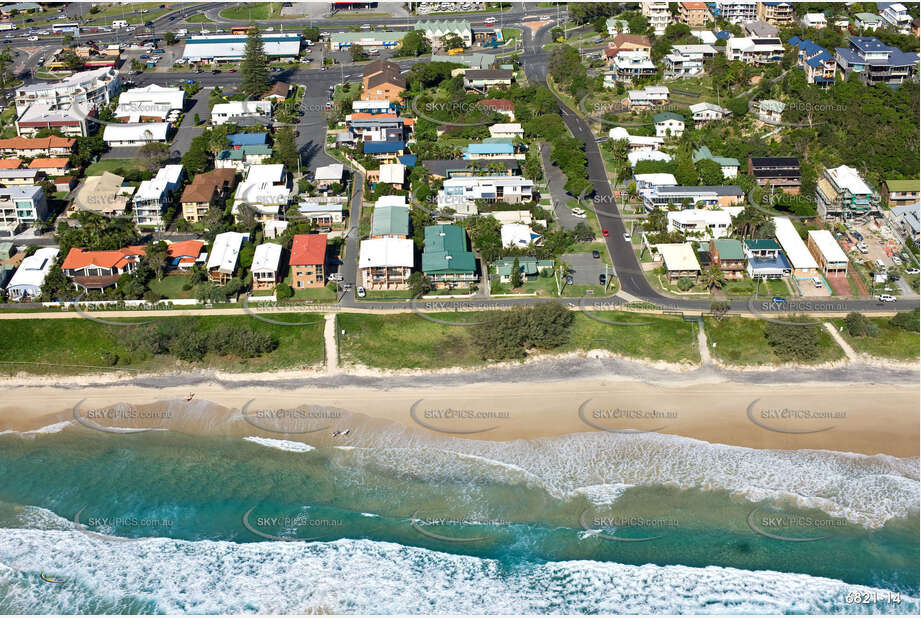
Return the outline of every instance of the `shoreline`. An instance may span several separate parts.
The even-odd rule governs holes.
[[[847,373],[832,381],[802,374],[799,381],[776,381],[777,375],[740,376],[749,379],[731,380],[714,370],[686,375],[684,380],[645,380],[611,371],[584,375],[572,367],[568,373],[514,380],[492,371],[478,381],[456,375],[447,380],[343,376],[277,377],[237,380],[202,375],[181,381],[172,377],[120,380],[93,384],[31,383],[9,389],[0,410],[0,431],[32,431],[62,423],[79,424],[74,414],[102,427],[168,429],[189,434],[244,437],[253,436],[311,444],[362,444],[355,434],[368,431],[375,435],[397,429],[418,434],[490,441],[536,440],[584,432],[645,433],[670,434],[709,442],[759,449],[814,449],[874,455],[882,453],[897,457],[919,456],[918,386],[906,380],[850,382]],[[331,441],[330,433],[350,428],[354,431],[348,442]],[[542,364],[544,371],[562,368],[560,364]],[[190,402],[185,401],[190,391],[196,394]]]

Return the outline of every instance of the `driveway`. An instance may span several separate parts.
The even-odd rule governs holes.
[[[572,198],[564,189],[566,177],[557,166],[553,165],[550,159],[551,149],[550,143],[542,142],[540,149],[542,162],[547,179],[547,185],[550,192],[555,217],[563,229],[571,230],[584,220],[573,215],[566,203]]]
[[[197,93],[196,97],[186,102],[186,111],[181,124],[177,130],[171,145],[171,157],[175,159],[180,158],[187,152],[193,139],[201,134],[203,129],[195,126],[195,113],[199,114],[200,120],[207,121],[210,116],[209,99],[209,89],[204,88]]]

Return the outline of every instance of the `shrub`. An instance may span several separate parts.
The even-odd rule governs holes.
[[[691,289],[694,284],[693,280],[687,277],[681,277],[677,282],[677,287],[682,291],[687,291]]]
[[[808,360],[815,357],[818,349],[819,335],[818,325],[812,324],[795,325],[768,322],[765,327],[765,336],[775,355],[782,360]]]
[[[890,325],[911,332],[919,332],[921,329],[921,320],[919,320],[919,315],[921,312],[918,307],[908,311],[900,312],[890,319]]]
[[[559,303],[547,302],[531,307],[524,307],[498,313],[495,319],[476,325],[472,330],[473,341],[482,359],[508,360],[524,358],[528,350],[533,349],[549,350],[563,345],[568,339],[570,327],[573,321],[573,314]]]
[[[873,337],[879,334],[879,328],[864,315],[857,312],[850,312],[845,319],[845,326],[850,336],[855,337]]]
[[[107,351],[103,351],[100,357],[103,365],[112,366],[116,365],[119,360],[119,356],[113,352]]]
[[[290,285],[284,283],[280,283],[276,288],[276,296],[277,300],[284,300],[292,298],[294,294],[294,291]]]

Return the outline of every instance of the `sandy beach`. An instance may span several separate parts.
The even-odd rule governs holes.
[[[317,444],[329,443],[333,432],[351,428],[350,434],[336,444],[361,444],[361,433],[397,424],[409,431],[481,440],[508,441],[596,431],[665,433],[719,443],[762,449],[817,449],[907,457],[919,455],[918,385],[905,384],[777,383],[757,384],[720,380],[699,380],[671,385],[603,375],[533,382],[484,381],[468,384],[427,384],[389,388],[345,384],[332,388],[313,385],[296,386],[271,382],[234,384],[221,380],[178,386],[147,385],[123,381],[67,386],[51,381],[23,382],[11,389],[8,380],[0,410],[0,430],[28,431],[64,422],[110,428],[165,428],[193,434],[258,436]]]

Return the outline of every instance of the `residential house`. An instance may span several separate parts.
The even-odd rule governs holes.
[[[422,270],[436,288],[467,287],[476,282],[476,261],[473,253],[468,250],[466,234],[464,228],[456,225],[431,225],[424,229],[424,248],[422,256]]]
[[[835,58],[840,72],[846,77],[850,72],[857,73],[862,82],[869,85],[881,83],[889,85],[897,85],[917,75],[919,58],[917,53],[903,51],[885,44],[875,37],[848,37],[848,48],[836,48]]]
[[[68,173],[70,169],[69,165],[70,161],[68,157],[40,157],[32,160],[27,168],[31,169],[38,170],[47,176],[52,177],[64,176]]]
[[[520,154],[516,154],[515,144],[503,142],[504,143],[484,143],[470,144],[464,148],[462,158],[466,160],[484,160],[514,158],[524,159],[526,155]]]
[[[605,23],[607,32],[609,36],[616,36],[617,34],[629,32],[629,24],[626,20],[618,19],[614,17],[607,18]]]
[[[94,212],[104,216],[123,216],[127,207],[135,191],[133,186],[125,184],[124,178],[110,172],[103,172],[102,175],[86,177],[81,186],[77,189],[72,206],[73,211],[81,210]]]
[[[744,278],[747,262],[743,249],[742,243],[738,240],[727,238],[712,238],[709,242],[709,252],[711,263],[719,267],[723,274],[729,279],[740,279]]]
[[[906,237],[910,238],[917,244],[921,238],[921,203],[916,203],[892,207],[889,213],[895,224]]]
[[[921,195],[918,194],[921,189],[921,182],[917,179],[910,180],[885,180],[882,185],[881,194],[882,200],[884,204],[890,207],[900,206],[912,204],[921,201]]]
[[[646,194],[654,191],[656,187],[665,186],[677,186],[677,182],[673,174],[667,173],[651,173],[647,174],[635,174],[634,177],[637,193],[644,198]]]
[[[667,162],[672,160],[671,155],[657,150],[641,150],[643,151],[629,152],[628,155],[628,161],[631,167],[635,167],[639,161],[662,161]]]
[[[882,18],[877,14],[861,12],[854,15],[855,29],[858,31],[876,31],[882,24]]]
[[[440,55],[432,53],[430,62],[449,62],[463,65],[469,68],[478,69],[488,69],[494,64],[496,57],[490,54],[482,53],[459,54],[451,55]]]
[[[403,141],[407,133],[406,121],[411,119],[399,118],[396,113],[378,114],[359,112],[346,115],[346,127],[354,140],[361,141]]]
[[[0,186],[7,187],[21,185],[33,185],[41,182],[45,177],[45,173],[37,169],[19,168],[14,169],[0,169]]]
[[[26,186],[15,186],[7,188],[0,188],[0,227],[6,230],[11,230],[10,237],[14,234],[23,226],[44,220],[49,215],[47,200],[41,187],[33,185]]]
[[[273,289],[280,281],[280,264],[282,249],[281,245],[273,243],[265,243],[258,245],[255,249],[251,267],[252,279],[252,286],[254,290]]]
[[[739,166],[739,162],[736,158],[717,156],[712,154],[710,150],[707,146],[702,146],[693,153],[692,159],[695,164],[703,160],[710,160],[719,163],[724,179],[729,180],[735,178],[738,174]]]
[[[735,37],[727,40],[725,51],[727,58],[730,62],[735,61],[741,61],[747,64],[767,64],[780,62],[784,53],[784,48],[779,38],[773,37],[756,38],[748,37]]]
[[[408,238],[410,222],[409,211],[405,196],[383,196],[377,202],[373,210],[370,237],[372,238]]]
[[[397,189],[403,189],[406,178],[405,173],[406,166],[400,163],[388,163],[381,164],[378,170],[367,170],[366,179],[374,189],[378,183],[388,184]]]
[[[513,204],[527,202],[533,200],[533,181],[525,179],[519,176],[473,176],[469,177],[455,177],[445,180],[442,187],[437,194],[437,202],[439,209],[449,208],[455,211],[455,217],[463,217],[477,214],[476,200],[484,200],[488,202],[503,202]]]
[[[365,67],[363,75],[363,88],[360,100],[386,100],[392,103],[399,103],[406,88],[406,82],[399,65],[388,60],[381,59],[373,62]]]
[[[758,2],[756,12],[758,20],[763,21],[775,26],[785,26],[793,23],[795,17],[793,2]]]
[[[46,156],[50,157],[63,156],[71,157],[76,139],[51,135],[47,137],[37,138],[14,137],[0,140],[0,153],[4,156],[31,157]]]
[[[278,81],[273,83],[269,90],[262,96],[262,100],[276,102],[276,103],[287,99],[290,93],[290,86],[288,83]]]
[[[498,87],[510,87],[514,77],[514,71],[510,70],[496,69],[488,70],[466,70],[464,73],[464,85],[465,89],[485,92],[487,89]]]
[[[330,190],[334,184],[344,185],[344,165],[340,163],[336,163],[319,167],[315,170],[314,177],[314,184],[319,191],[326,192]]]
[[[298,216],[309,220],[321,231],[330,231],[335,228],[341,229],[344,220],[343,211],[347,208],[346,197],[336,201],[330,201],[337,198],[327,198],[326,201],[302,201],[297,205]],[[305,198],[308,199],[318,199],[316,198]]]
[[[669,78],[696,75],[702,71],[706,60],[714,57],[718,52],[717,48],[711,45],[702,44],[696,45],[673,45],[669,54],[663,57],[664,67],[664,76]]]
[[[382,162],[394,162],[398,161],[398,157],[405,153],[405,143],[402,141],[371,141],[361,143],[363,154],[368,155]]]
[[[224,232],[216,236],[213,242],[208,256],[207,267],[209,279],[222,285],[227,283],[233,276],[237,266],[240,251],[243,242],[249,240],[249,234],[234,232]]]
[[[776,26],[764,21],[756,20],[745,25],[744,29],[749,37],[756,38],[766,38],[777,37],[779,33],[779,30]]]
[[[62,176],[52,179],[56,192],[69,193],[73,188],[76,183],[76,179],[72,176]]]
[[[6,170],[15,169],[20,169],[23,163],[22,159],[15,158],[13,159],[4,159],[0,160],[0,169]]]
[[[240,120],[245,118],[270,120],[272,116],[272,102],[263,100],[261,101],[233,101],[226,103],[219,103],[214,105],[211,112],[211,124],[217,126],[230,122],[235,123]]]
[[[836,168],[826,168],[819,179],[816,190],[816,202],[819,215],[823,220],[831,218],[840,218],[845,219],[879,214],[878,197],[866,183],[855,169],[843,165]]]
[[[362,285],[368,289],[408,289],[408,282],[414,263],[414,244],[411,239],[403,238],[384,237],[364,240],[360,242],[358,267]]]
[[[716,186],[657,186],[644,200],[644,205],[649,211],[658,206],[663,209],[670,205],[682,207],[686,203],[691,207],[698,208],[726,207],[741,203],[745,197],[741,187],[734,185],[718,185]]]
[[[152,226],[158,230],[163,226],[162,214],[171,201],[176,190],[181,184],[183,176],[183,165],[167,165],[160,169],[155,177],[141,182],[133,198],[134,219],[137,226]]]
[[[703,26],[712,21],[712,16],[705,2],[679,2],[678,13],[678,21],[690,27],[698,27]]]
[[[262,223],[281,219],[291,198],[291,190],[289,186],[289,178],[283,164],[271,164],[267,165],[251,165],[244,180],[237,186],[231,211],[235,218],[239,221],[243,215],[241,208],[249,208],[255,220]]]
[[[199,240],[185,240],[187,241],[172,242],[168,244],[167,250],[168,262],[167,266],[169,270],[176,274],[181,274],[190,270],[195,264],[199,264],[204,262],[207,256],[204,252],[204,242]]]
[[[103,134],[103,140],[110,147],[142,146],[154,142],[166,142],[169,124],[165,122],[161,123],[117,124],[106,124]]]
[[[356,100],[351,103],[353,113],[365,113],[373,115],[388,114],[396,114],[396,107],[393,102],[384,99],[378,100]]]
[[[327,234],[300,234],[293,236],[289,262],[292,279],[292,287],[296,290],[321,287],[326,284],[326,274],[325,270],[327,243]]]
[[[783,253],[779,244],[774,239],[748,239],[743,242],[744,253],[748,261],[746,271],[751,279],[777,279],[790,276],[792,272],[792,267]]]
[[[651,51],[651,45],[650,41],[646,36],[622,33],[614,36],[613,40],[608,43],[608,47],[605,50],[605,55],[609,61],[614,59],[619,52],[641,52],[648,55]]]
[[[835,239],[831,232],[827,230],[810,230],[807,235],[807,246],[810,252],[817,262],[820,270],[828,278],[843,278],[847,276],[848,258]]]
[[[496,138],[514,138],[523,139],[524,133],[522,126],[518,123],[501,123],[491,125],[488,129],[491,137]]]
[[[145,254],[145,246],[137,245],[115,250],[89,251],[83,248],[71,247],[61,266],[64,275],[73,282],[74,286],[85,291],[94,290],[101,290],[115,285],[121,275],[133,272],[142,258]]]
[[[467,20],[436,20],[429,22],[421,21],[416,24],[415,30],[422,31],[425,38],[433,47],[445,47],[442,41],[445,36],[452,35],[457,36],[462,42],[464,47],[470,47],[473,43],[473,36],[470,24]]]
[[[480,109],[485,109],[506,115],[510,121],[515,121],[514,107],[514,103],[507,99],[481,99],[475,106]]]
[[[908,8],[902,3],[890,3],[880,12],[880,16],[884,24],[904,35],[911,34],[912,26],[912,16],[909,12]]]
[[[124,105],[144,107],[166,105],[168,110],[180,112],[184,110],[185,98],[185,90],[181,88],[162,87],[155,84],[133,88],[120,94],[118,99],[119,107]]]
[[[787,42],[798,49],[797,64],[805,71],[807,82],[824,88],[834,83],[837,67],[837,63],[834,56],[822,47],[808,39],[804,39],[794,36]]]
[[[627,103],[631,110],[635,110],[646,109],[668,103],[669,97],[669,88],[662,86],[647,86],[640,90],[628,90],[628,96]]]
[[[754,0],[747,0],[725,1],[719,0],[711,4],[714,17],[739,25],[748,23],[757,19],[757,2]]]
[[[209,172],[196,175],[191,183],[185,187],[180,200],[182,208],[182,217],[191,224],[200,222],[212,206],[218,205],[228,196],[234,185],[236,177],[235,169],[218,168]]]
[[[823,29],[828,26],[827,18],[824,13],[805,13],[800,20],[801,25],[805,28]]]
[[[450,159],[446,160],[428,160],[422,161],[422,165],[435,179],[441,179],[466,176],[487,175],[502,175],[511,176],[520,175],[520,161],[516,159],[494,159],[473,161],[461,159]]]
[[[89,136],[93,124],[90,118],[91,110],[84,104],[77,103],[54,105],[43,103],[33,103],[25,107],[19,114],[15,122],[17,134],[22,137],[35,137],[37,133],[43,130],[57,131],[67,137]]]
[[[810,278],[817,275],[818,265],[790,219],[786,217],[774,217],[775,231],[775,238],[782,248],[792,268],[792,276],[799,278]]]
[[[689,236],[705,240],[713,238],[717,239],[729,236],[732,230],[732,217],[742,210],[742,207],[729,207],[724,209],[701,209],[689,208],[681,210],[671,210],[666,213],[668,231],[679,231]]]
[[[507,223],[501,225],[500,230],[501,243],[504,248],[527,248],[532,245],[542,245],[542,235],[532,231],[529,225],[520,223]]]
[[[780,124],[782,121],[782,115],[786,105],[780,101],[769,99],[765,99],[758,103],[759,112],[758,115],[760,121],[770,124]]]
[[[604,85],[609,88],[615,86],[617,82],[631,82],[656,75],[657,69],[647,52],[639,51],[620,51],[614,57],[609,70],[604,73]]]
[[[656,250],[663,261],[669,282],[674,283],[685,277],[696,281],[700,273],[700,265],[693,247],[690,243],[663,243],[655,245]]]
[[[250,166],[263,164],[272,157],[273,151],[270,146],[263,144],[258,144],[254,145],[244,145],[228,149],[222,150],[216,155],[214,164],[217,169],[229,169],[235,171],[246,172]]]
[[[628,152],[655,151],[664,144],[665,139],[663,137],[647,136],[638,136],[630,135],[625,127],[615,127],[609,130],[609,139],[612,141],[626,140],[628,144]]]
[[[59,251],[56,247],[39,248],[33,255],[24,258],[8,283],[6,289],[9,300],[16,302],[38,298],[41,294],[41,288],[48,273],[54,265]]]
[[[552,270],[554,267],[554,260],[540,260],[534,257],[521,256],[517,257],[507,257],[494,261],[491,266],[495,269],[501,283],[510,283],[515,261],[517,258],[519,267],[519,271],[522,281],[535,281],[543,270]]]
[[[798,195],[800,191],[800,163],[798,157],[749,157],[747,168],[748,175],[753,176],[759,185],[768,187],[771,191],[779,190],[792,195]]]
[[[645,0],[641,2],[641,14],[646,17],[650,27],[652,28],[656,36],[660,36],[664,33],[666,28],[670,23],[672,18],[668,2],[655,0]]]
[[[668,138],[680,138],[685,128],[684,117],[673,112],[663,112],[653,116],[654,123],[657,137]]]
[[[724,108],[712,103],[706,102],[694,104],[689,106],[695,126],[698,128],[710,122],[721,121],[731,113],[728,109]]]

